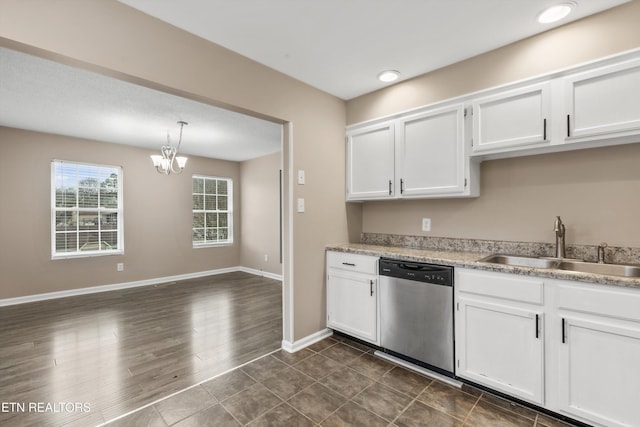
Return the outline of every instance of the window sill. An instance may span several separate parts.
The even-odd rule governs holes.
[[[193,250],[194,249],[209,248],[220,247],[224,247],[233,246],[234,242],[232,240],[231,242],[217,243],[197,244],[192,245]]]
[[[59,260],[81,258],[89,258],[98,257],[113,256],[124,255],[124,249],[119,251],[115,251],[106,253],[102,252],[73,253],[71,254],[62,254],[52,255],[51,260]]]

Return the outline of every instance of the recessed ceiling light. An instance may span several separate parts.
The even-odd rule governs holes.
[[[543,24],[552,23],[560,20],[564,18],[570,14],[572,10],[576,5],[575,3],[563,3],[556,5],[552,6],[546,9],[538,15],[538,22]]]
[[[400,72],[395,70],[388,70],[382,72],[378,75],[378,79],[383,82],[392,82],[398,79],[400,74]]]

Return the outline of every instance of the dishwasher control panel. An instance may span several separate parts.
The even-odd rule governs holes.
[[[447,286],[452,286],[453,282],[453,267],[433,264],[429,264],[392,259],[382,258],[379,261],[379,275],[386,276],[442,285]]]

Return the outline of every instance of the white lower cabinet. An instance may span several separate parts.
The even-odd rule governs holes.
[[[457,343],[461,347],[459,355],[460,367],[458,375],[502,392],[512,395],[539,405],[543,403],[544,350],[543,341],[539,335],[539,323],[542,317],[540,312],[525,310],[507,305],[489,303],[461,298],[459,318],[464,325],[464,332]]]
[[[633,327],[624,327],[596,318],[567,316],[563,318],[565,326],[565,342],[559,348],[557,361],[560,375],[559,380],[559,409],[572,416],[609,426],[640,426],[640,411],[638,405],[640,401],[640,324]]]
[[[554,361],[554,376],[548,384],[557,390],[555,410],[582,421],[603,426],[640,426],[640,290],[583,284],[562,281],[556,284],[554,315],[555,333],[553,351],[549,359]]]
[[[601,285],[460,268],[456,270],[456,309],[455,314],[457,375],[466,379],[577,420],[596,426],[640,426],[640,289]]]
[[[543,307],[539,306],[542,296],[542,281],[524,279],[520,277],[474,270],[456,269],[456,347],[457,375],[496,390],[538,405],[544,405],[544,345],[543,332],[544,318]]]
[[[378,294],[377,257],[337,252],[327,252],[327,326],[331,328],[368,342],[379,345],[378,313],[379,309]]]

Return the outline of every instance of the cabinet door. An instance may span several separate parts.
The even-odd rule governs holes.
[[[548,142],[550,138],[550,83],[545,83],[510,91],[479,99],[473,102],[472,106],[473,122],[473,141],[472,148],[473,152],[499,151],[506,148],[525,146],[528,147],[542,145]]]
[[[609,319],[593,317],[579,317],[570,315],[562,318],[564,335],[559,350],[559,387],[560,409],[564,412],[590,421],[609,426],[640,426],[640,325],[629,322],[620,322]]]
[[[327,326],[374,344],[378,344],[377,311],[377,279],[373,276],[357,275],[329,269],[327,284]]]
[[[614,134],[627,132],[633,134],[640,133],[640,67],[640,59],[635,59],[618,64],[575,75],[565,79],[566,100],[567,138],[594,137],[600,135],[610,136]]]
[[[494,389],[539,405],[544,405],[544,369],[543,316],[541,312],[464,298],[460,297],[456,320],[456,351],[458,362],[457,375]]]
[[[464,109],[462,105],[432,111],[405,119],[398,123],[401,143],[401,152],[399,162],[400,174],[400,192],[403,197],[412,196],[450,194],[461,193],[465,190],[464,145]]]
[[[393,123],[387,123],[347,133],[347,200],[358,200],[392,198],[394,194],[394,179],[395,139]]]

